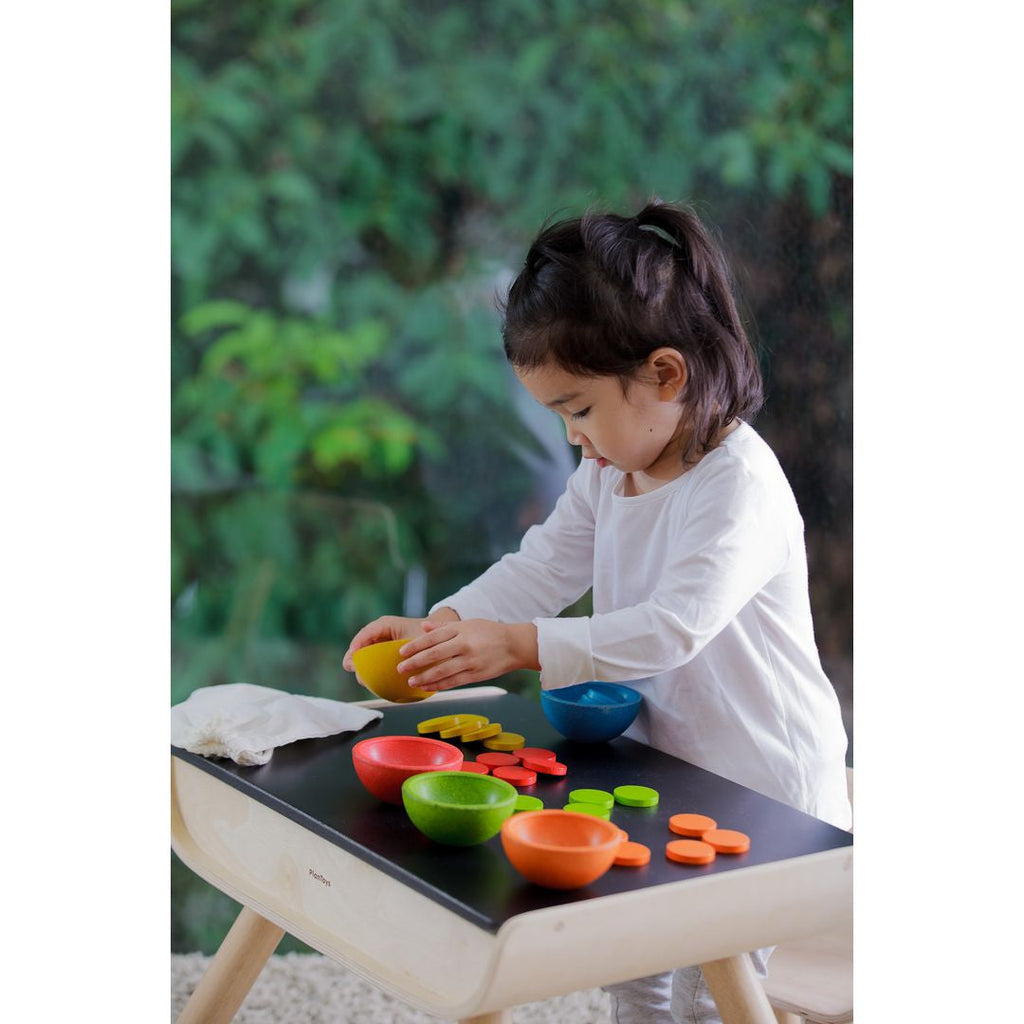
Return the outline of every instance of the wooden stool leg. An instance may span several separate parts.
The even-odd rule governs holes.
[[[463,1019],[458,1024],[512,1024],[512,1014],[510,1009],[503,1010]]]
[[[249,908],[243,907],[182,1012],[176,1024],[229,1024],[270,956],[284,935],[284,931]]]
[[[701,964],[701,969],[722,1018],[723,1024],[776,1024],[776,1018],[749,957],[745,954]]]

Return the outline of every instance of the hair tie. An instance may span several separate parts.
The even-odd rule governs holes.
[[[681,249],[681,244],[664,229],[659,226],[651,224],[641,224],[637,226],[639,230],[651,232],[675,247]]]

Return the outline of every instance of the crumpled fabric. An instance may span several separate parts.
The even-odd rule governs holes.
[[[268,762],[276,748],[301,739],[318,738],[360,729],[381,716],[380,711],[325,698],[297,695],[271,688],[244,683],[232,683],[202,688],[195,691],[185,700],[171,708],[171,743],[198,755],[229,758],[240,765],[261,765]]]

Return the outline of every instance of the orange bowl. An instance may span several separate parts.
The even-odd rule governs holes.
[[[408,777],[426,772],[459,770],[464,760],[460,749],[444,741],[418,736],[385,735],[366,738],[356,743],[351,752],[356,774],[366,789],[382,801],[402,805],[402,785]]]
[[[572,889],[586,886],[601,877],[612,865],[621,842],[621,830],[609,821],[591,815],[552,809],[514,814],[504,822],[501,829],[501,842],[507,856],[517,871],[530,881],[547,888]]]

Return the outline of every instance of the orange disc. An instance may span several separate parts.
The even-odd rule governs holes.
[[[717,828],[717,822],[713,819],[704,815],[691,813],[680,813],[672,816],[669,820],[669,827],[672,832],[684,836],[700,838],[706,831]]]
[[[716,853],[713,847],[702,841],[689,839],[669,841],[666,846],[666,858],[676,862],[686,864],[705,864],[710,863],[715,859]]]
[[[649,863],[651,856],[651,850],[646,846],[637,842],[625,841],[619,847],[613,863],[618,866],[638,867]]]
[[[702,840],[719,852],[731,854],[744,853],[750,849],[750,838],[745,834],[738,831],[717,828],[709,830],[702,835]]]
[[[536,772],[520,766],[500,766],[494,768],[492,772],[493,776],[508,782],[517,787],[533,786],[537,780]]]

